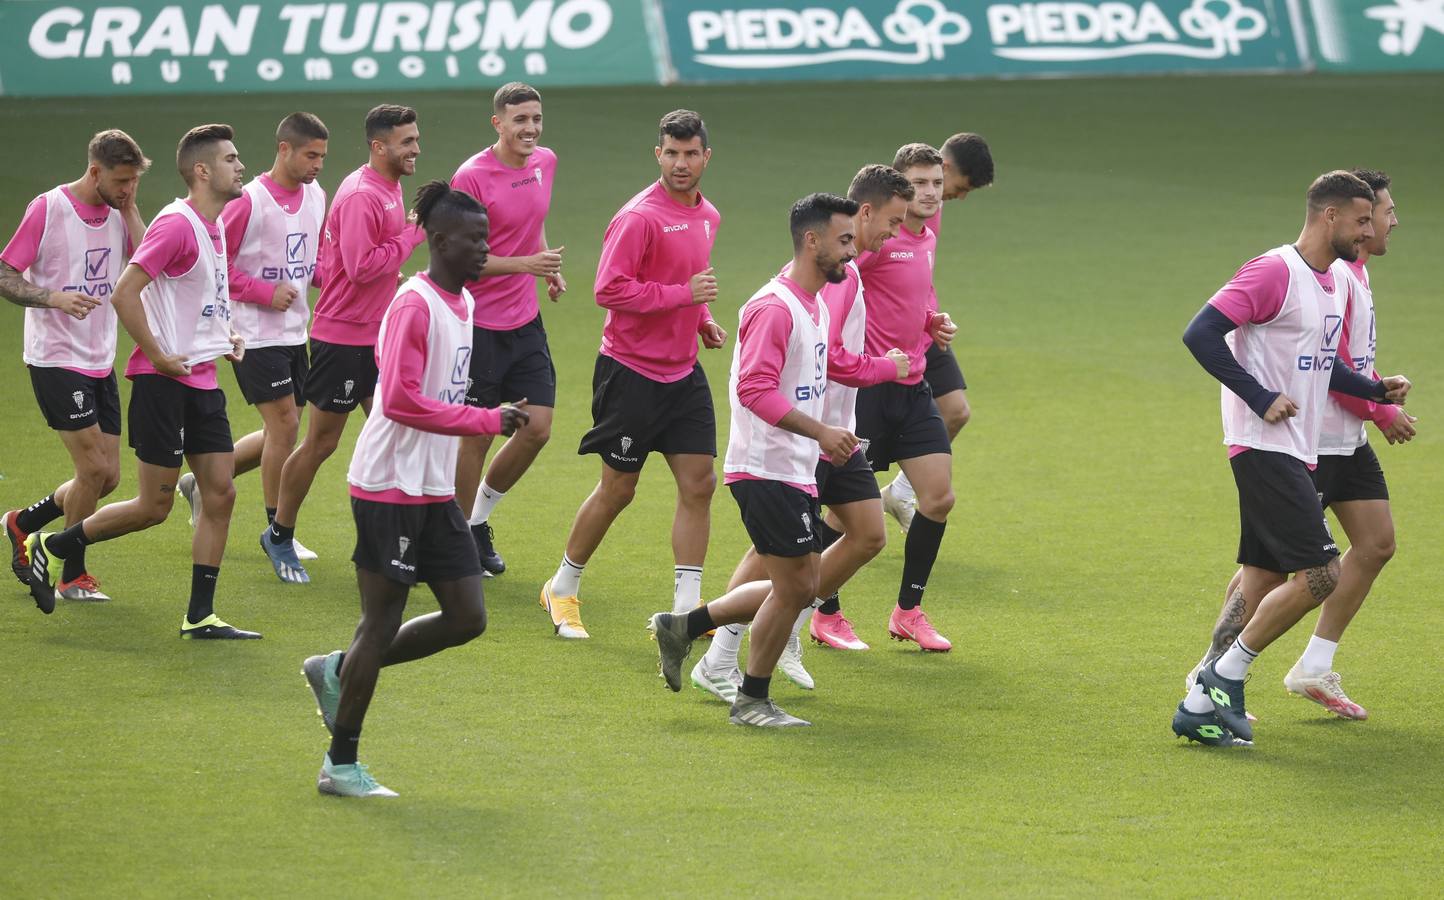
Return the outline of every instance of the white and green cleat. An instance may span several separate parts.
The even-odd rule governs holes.
[[[736,701],[738,690],[742,682],[742,676],[739,668],[735,666],[728,672],[708,668],[705,655],[693,668],[690,676],[692,684],[697,688],[731,705]]]
[[[393,798],[400,795],[380,784],[372,777],[364,765],[359,763],[339,765],[333,765],[327,752],[317,780],[317,789],[319,793],[346,797],[378,797]]]
[[[324,656],[318,655],[309,657],[303,661],[301,670],[313,692],[317,703],[317,710],[328,732],[333,732],[340,694],[339,667],[343,651],[338,650]]]

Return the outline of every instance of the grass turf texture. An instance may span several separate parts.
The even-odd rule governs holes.
[[[303,656],[344,646],[357,616],[344,473],[358,422],[316,482],[297,534],[320,554],[309,588],[278,584],[255,543],[264,521],[257,474],[244,476],[216,604],[221,616],[267,635],[259,645],[192,645],[175,637],[189,582],[184,503],[162,527],[90,548],[89,562],[115,603],[62,605],[45,619],[14,582],[0,611],[0,895],[304,894],[339,886],[356,894],[652,894],[679,884],[703,894],[1029,894],[1418,893],[1439,882],[1441,710],[1436,690],[1441,501],[1437,272],[1444,192],[1436,176],[1444,78],[1436,77],[1151,79],[548,92],[546,140],[562,157],[548,234],[566,253],[572,292],[545,312],[562,387],[552,444],[493,518],[509,572],[486,584],[491,629],[470,646],[383,673],[361,754],[400,801],[361,803],[317,797],[312,783],[327,740],[298,667]],[[583,580],[588,643],[555,640],[535,595],[558,561],[571,515],[595,483],[598,461],[573,452],[589,421],[590,374],[602,318],[588,292],[604,226],[616,208],[657,174],[650,156],[658,115],[682,104],[704,111],[716,151],[703,187],[724,216],[714,258],[724,296],[714,313],[734,333],[738,305],[787,258],[786,208],[801,193],[843,189],[861,163],[888,160],[898,144],[969,128],[987,135],[999,161],[999,184],[945,210],[937,291],[956,321],[975,417],[956,444],[957,505],[928,594],[929,615],[957,649],[938,657],[887,641],[884,629],[903,555],[899,536],[845,591],[845,605],[871,652],[808,651],[815,694],[775,679],[776,699],[817,727],[776,735],[728,727],[725,707],[693,690],[673,697],[658,680],[643,620],[670,603],[671,478],[657,459]],[[1178,343],[1184,323],[1241,262],[1298,234],[1305,186],[1321,170],[1359,164],[1390,170],[1403,226],[1372,271],[1380,309],[1381,369],[1414,377],[1421,437],[1380,453],[1392,486],[1401,549],[1346,639],[1337,663],[1372,720],[1348,724],[1284,695],[1280,680],[1306,641],[1312,615],[1255,665],[1249,700],[1262,719],[1253,751],[1220,753],[1174,743],[1168,724],[1183,678],[1206,643],[1236,549],[1237,512],[1218,427],[1217,388]],[[320,113],[334,133],[323,184],[330,190],[364,158],[359,121],[373,102],[403,100],[419,108],[423,153],[407,196],[490,140],[481,94],[327,95],[0,103],[14,137],[0,149],[0,219],[8,236],[31,196],[80,174],[85,140],[100,127],[124,126],[158,162],[140,192],[148,216],[181,188],[169,161],[178,135],[199,121],[230,121],[252,176],[270,167],[274,122],[296,107]],[[31,503],[67,476],[67,459],[34,407],[20,355],[21,310],[0,303],[0,350],[10,389],[0,410],[0,499],[9,507]],[[715,597],[747,542],[729,495],[718,490],[703,594]],[[703,354],[725,431],[727,350]],[[235,433],[260,427],[223,368]],[[133,455],[124,450],[119,500],[135,489]],[[424,588],[413,595],[413,612],[435,608]]]

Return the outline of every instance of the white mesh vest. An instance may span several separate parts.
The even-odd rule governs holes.
[[[291,215],[283,209],[258,177],[247,184],[245,190],[251,201],[251,215],[239,247],[234,249],[232,258],[236,270],[271,284],[286,282],[296,289],[298,297],[284,313],[256,303],[233,303],[233,326],[245,340],[248,348],[297,345],[306,343],[309,314],[308,290],[316,264],[320,232],[325,217],[326,199],[324,190],[315,183],[303,184],[303,199],[297,212]]]
[[[1320,432],[1326,407],[1330,374],[1342,334],[1344,306],[1349,284],[1346,264],[1337,260],[1331,267],[1335,291],[1327,292],[1318,283],[1314,273],[1293,246],[1287,245],[1268,251],[1286,261],[1290,277],[1285,299],[1277,315],[1265,324],[1244,324],[1229,334],[1226,341],[1240,365],[1270,391],[1282,391],[1300,407],[1297,416],[1268,424],[1230,390],[1221,386],[1224,443],[1291,455],[1309,464],[1316,464]]]
[[[724,473],[745,473],[759,478],[801,484],[814,484],[819,447],[816,441],[769,424],[741,405],[737,396],[740,362],[740,341],[735,344],[729,380],[731,419],[729,439],[724,462]],[[773,279],[743,305],[739,318],[753,302],[773,295],[783,300],[792,315],[793,324],[780,374],[779,388],[795,409],[815,419],[822,419],[827,386],[827,356],[828,312],[825,302],[818,300],[819,322],[814,322],[798,298],[779,280]]]
[[[229,297],[224,231],[220,229],[221,247],[217,252],[201,219],[184,199],[177,199],[161,210],[155,218],[170,214],[184,215],[194,230],[198,254],[196,264],[184,274],[174,277],[161,273],[142,292],[143,307],[150,328],[162,353],[184,355],[186,364],[192,366],[211,361],[230,352],[231,308]]]
[[[456,436],[431,433],[394,422],[386,416],[385,398],[378,393],[378,400],[358,437],[348,474],[349,483],[370,493],[397,490],[414,497],[447,497],[455,494],[455,470],[460,438]],[[422,393],[443,403],[464,404],[470,369],[474,302],[464,288],[461,293],[467,314],[461,321],[434,289],[420,277],[412,277],[398,289],[397,297],[412,291],[426,299],[430,315],[427,339],[427,358],[421,382]],[[388,361],[380,356],[392,312],[396,307],[394,301],[383,317],[377,341],[378,367],[384,370]]]
[[[1375,311],[1366,268],[1360,279],[1350,266],[1347,270],[1351,286],[1352,298],[1348,308],[1351,367],[1361,374],[1372,378],[1375,372],[1376,344]],[[1318,452],[1322,455],[1350,455],[1367,441],[1364,421],[1356,417],[1330,396],[1325,411]]]
[[[35,260],[24,275],[35,285],[51,290],[81,293],[101,303],[80,321],[57,309],[26,308],[24,319],[24,361],[31,366],[64,367],[98,371],[112,368],[116,351],[117,318],[110,301],[117,280],[126,263],[127,232],[120,212],[111,208],[104,223],[93,227],[82,221],[64,191],[59,186],[46,193],[45,227]]]
[[[861,355],[864,351],[866,316],[862,279],[854,261],[849,261],[846,265],[852,269],[857,285],[854,300],[841,327],[839,339],[842,347],[852,353]],[[856,432],[855,399],[859,389],[840,384],[834,381],[828,384],[825,396],[822,420],[825,424],[844,428],[850,432]]]

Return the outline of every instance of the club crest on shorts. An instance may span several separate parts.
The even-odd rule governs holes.
[[[343,382],[344,395],[347,399],[351,396],[355,385],[355,381],[351,379],[348,379]]]
[[[398,540],[400,556],[404,558],[411,542],[409,538],[401,535]]]
[[[623,436],[620,440],[621,451],[623,455],[626,455],[629,451],[633,444],[633,439],[627,436]]]
[[[802,512],[800,516],[804,528],[809,537],[812,533],[812,527],[810,515],[808,512]]]
[[[74,391],[71,396],[78,409],[83,408],[84,394],[80,391]]]

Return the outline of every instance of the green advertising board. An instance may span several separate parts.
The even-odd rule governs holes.
[[[641,0],[465,0],[299,3],[272,0],[218,3],[129,0],[101,5],[32,0],[0,0],[0,94],[36,96],[365,89],[472,87],[522,80],[539,85],[656,82],[657,72]]]
[[[886,77],[896,78],[1093,74],[1199,71],[1282,71],[1302,68],[1302,45],[1286,0],[1070,0],[1066,2],[988,2],[984,0],[854,0],[838,4],[805,0],[660,0],[670,46],[670,71],[683,82]]]
[[[1411,70],[1444,70],[1444,0],[1301,0],[1314,40],[1315,63],[1322,70],[1377,72]]]

